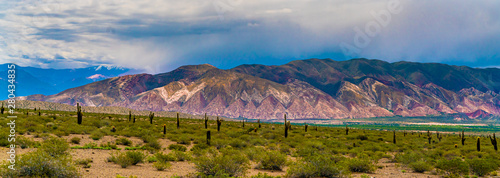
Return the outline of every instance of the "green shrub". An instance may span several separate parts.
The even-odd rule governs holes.
[[[366,173],[370,173],[374,171],[375,169],[375,168],[371,161],[367,159],[354,158],[347,161],[346,162],[347,168],[348,166],[349,171],[354,172]]]
[[[171,150],[175,150],[185,152],[187,149],[185,146],[177,144],[172,144],[170,145],[169,145],[168,149]]]
[[[324,155],[317,154],[317,155],[305,157],[296,162],[288,169],[287,173],[287,177],[308,177],[306,178],[315,177],[344,177],[346,171],[342,171],[346,168],[341,167],[341,164],[337,164],[342,158],[335,157],[329,154],[322,154]]]
[[[473,159],[467,160],[467,162],[471,171],[474,175],[480,176],[484,176],[491,172],[496,170],[498,169],[498,165],[496,165],[493,161],[488,159],[483,159],[475,158]]]
[[[77,137],[72,137],[70,141],[72,142],[70,143],[76,144],[80,144],[81,138]]]
[[[271,170],[282,170],[282,169],[285,165],[287,161],[287,157],[285,154],[281,153],[278,151],[269,151],[264,153],[266,154],[262,157],[260,159],[259,163],[257,167],[260,169]]]
[[[155,162],[153,165],[153,167],[157,169],[158,171],[162,171],[171,167],[171,166],[170,162]]]
[[[356,138],[360,140],[368,140],[368,137],[365,135],[358,135]]]
[[[126,156],[130,158],[132,161],[132,165],[135,165],[139,163],[142,163],[143,161],[146,157],[146,156],[143,152],[139,151],[127,151],[126,154]]]
[[[133,164],[133,160],[125,154],[124,153],[120,153],[122,154],[119,154],[113,159],[115,163],[119,165],[123,168],[125,168]]]
[[[99,130],[96,130],[92,132],[90,136],[91,139],[96,140],[100,140],[104,135],[104,133]]]
[[[450,160],[444,159],[442,159],[437,162],[436,167],[444,171],[448,175],[456,176],[463,175],[468,175],[469,171],[468,165],[463,161],[459,158],[455,158]]]
[[[191,160],[191,156],[187,153],[179,151],[174,150],[173,153],[176,159],[176,161],[187,161]]]
[[[249,167],[248,166],[248,159],[243,155],[238,152],[231,152],[234,154],[228,154],[218,153],[215,151],[211,151],[211,153],[206,154],[208,155],[198,157],[194,162],[196,166],[196,170],[201,174],[209,176],[220,176],[221,174],[229,176],[243,176],[246,171]]]
[[[418,162],[410,163],[409,165],[410,167],[414,172],[423,173],[427,171],[430,171],[432,168],[432,166],[426,162],[424,161],[416,161]]]
[[[0,176],[3,177],[59,177],[63,178],[68,177],[70,178],[75,177],[80,177],[76,168],[68,152],[69,146],[65,140],[51,137],[44,141],[38,150],[21,155],[17,155],[20,157],[16,162],[16,170],[11,170],[6,167],[10,164],[3,164],[0,170]]]
[[[125,168],[131,165],[135,165],[142,162],[146,157],[146,155],[142,152],[138,151],[134,151],[118,152],[119,151],[111,153],[111,155],[107,159],[108,162],[115,162],[113,163],[118,164],[123,168]]]
[[[69,155],[68,148],[69,150],[69,145],[65,140],[53,137],[50,138],[45,140],[40,147],[40,151],[44,152],[53,157],[57,157],[62,156]]]
[[[40,147],[41,144],[38,142],[32,140],[32,139],[24,137],[19,137],[17,138],[16,139],[16,145],[20,145],[18,146],[22,148],[22,149],[27,148],[36,148]]]
[[[166,154],[159,152],[155,154],[155,156],[159,162],[163,162],[174,161],[178,160],[176,158],[173,154]]]
[[[130,146],[133,144],[132,141],[128,140],[130,139],[124,138],[118,138],[120,139],[116,139],[115,142],[117,145],[121,145]]]

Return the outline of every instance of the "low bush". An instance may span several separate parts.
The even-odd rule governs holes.
[[[172,144],[170,145],[169,145],[168,149],[171,150],[175,150],[185,152],[187,149],[185,146],[177,144]]]
[[[342,177],[346,176],[345,173],[345,168],[341,166],[338,162],[343,159],[327,154],[321,154],[305,157],[296,162],[288,169],[287,173],[287,177]]]
[[[370,173],[374,171],[375,169],[375,168],[371,161],[367,159],[353,158],[354,159],[347,160],[345,163],[348,168],[349,171],[353,172],[366,173]]]
[[[245,155],[241,154],[238,152],[231,152],[231,154],[227,153],[219,153],[216,151],[210,151],[206,155],[198,157],[194,162],[196,166],[196,170],[201,174],[208,176],[219,176],[224,175],[233,177],[238,176],[243,176],[246,171],[249,167],[248,166],[248,160]]]
[[[448,176],[453,176],[468,175],[469,171],[468,165],[463,161],[459,158],[455,158],[450,160],[444,159],[439,160],[436,165],[436,168],[440,169],[446,173],[444,174],[450,175]]]
[[[171,167],[171,166],[170,162],[155,162],[154,164],[153,162],[153,167],[157,169],[158,171],[162,171]]]
[[[259,163],[257,167],[260,169],[271,170],[282,170],[285,165],[287,162],[287,156],[284,154],[278,151],[268,151],[260,158]]]
[[[80,144],[81,138],[77,137],[72,137],[70,141],[72,142],[70,143],[76,144]]]
[[[467,160],[470,170],[474,175],[480,176],[484,176],[491,172],[496,170],[498,169],[498,165],[495,164],[494,161],[488,159],[484,159],[474,158],[475,159],[471,159]]]
[[[115,142],[117,145],[121,145],[130,146],[133,144],[132,141],[128,140],[130,139],[124,138],[118,138],[120,139],[116,139]]]
[[[410,167],[414,172],[423,173],[427,171],[430,171],[432,168],[432,166],[428,163],[424,161],[416,161],[418,162],[410,163],[409,165]]]

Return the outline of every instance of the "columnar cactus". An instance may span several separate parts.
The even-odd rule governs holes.
[[[431,144],[432,136],[432,135],[428,129],[427,135],[428,143]]]
[[[245,125],[245,118],[243,118],[242,122],[242,126],[244,129]]]
[[[394,129],[393,132],[393,143],[396,144],[396,133]]]
[[[307,131],[308,125],[307,124],[306,122],[304,127],[306,128],[304,128],[306,133]]]
[[[289,121],[285,123],[285,135],[284,135],[286,139],[288,136],[288,131],[290,127],[289,128],[290,122],[291,121]]]
[[[436,132],[438,140],[440,141],[438,142],[441,142],[442,136],[439,132]]]
[[[466,139],[464,134],[464,130],[463,130],[460,136],[462,145],[464,146],[465,141]]]
[[[221,125],[222,121],[221,118],[220,120],[218,115],[216,120],[217,122],[217,130],[219,133]]]
[[[205,115],[204,119],[205,123],[205,129],[208,129],[208,118],[206,112]]]
[[[258,128],[262,128],[261,127],[260,119],[258,119],[257,123],[258,121]]]
[[[480,137],[477,137],[477,151],[479,152],[481,150],[480,147]]]
[[[128,121],[130,122],[132,118],[132,115],[130,110],[129,112]]]
[[[211,135],[209,129],[206,134],[207,139],[206,137],[207,141],[207,145],[210,145]]]
[[[177,129],[181,128],[180,127],[180,120],[178,111],[176,115],[177,119]]]
[[[82,124],[82,117],[83,115],[81,109],[81,105],[80,107],[79,103],[77,103],[77,122],[79,125]]]
[[[346,130],[345,128],[346,132],[346,135],[348,135],[349,129],[346,124]]]
[[[133,123],[137,122],[136,121],[136,118],[134,114],[133,119]]]
[[[497,151],[498,151],[497,142],[495,135],[495,133],[493,133],[493,137],[489,136],[491,142],[494,147],[494,150]]]
[[[4,106],[3,102],[2,101],[2,105],[0,109],[0,113],[3,114],[4,114],[5,109]]]
[[[153,112],[150,112],[149,116],[150,122],[150,124],[153,124],[154,114]]]

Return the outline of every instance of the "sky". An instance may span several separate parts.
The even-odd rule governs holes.
[[[182,65],[209,63],[217,67],[225,69],[244,64],[282,65],[293,60],[316,58],[330,58],[336,60],[345,60],[353,58],[381,59],[390,62],[403,61],[434,62],[475,67],[500,67],[500,0],[480,0],[476,1],[458,0],[425,1],[413,0],[253,0],[249,1],[237,0],[88,0],[11,0],[0,2],[0,63],[14,62],[19,65],[46,68],[79,68],[105,64],[141,70],[150,73],[159,73],[172,70]]]

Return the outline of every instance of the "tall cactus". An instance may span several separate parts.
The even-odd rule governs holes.
[[[206,112],[205,115],[204,119],[205,123],[205,129],[208,129],[208,118]]]
[[[4,114],[5,109],[4,106],[3,102],[2,101],[2,105],[0,109],[0,113],[3,114]]]
[[[163,127],[163,133],[165,136],[166,132],[166,124],[164,124]]]
[[[149,116],[150,122],[150,124],[153,124],[154,114],[153,112],[150,112]]]
[[[479,152],[481,150],[480,147],[480,137],[477,137],[477,151]]]
[[[462,130],[462,132],[460,136],[462,145],[464,146],[466,138],[464,134],[464,130]]]
[[[346,135],[348,135],[349,129],[347,126],[347,124],[345,129],[346,131]]]
[[[83,115],[81,109],[81,105],[80,107],[79,103],[77,103],[77,122],[80,126],[82,123],[82,117]]]
[[[178,111],[176,115],[177,119],[177,129],[181,128],[180,127],[180,120]]]
[[[493,146],[495,151],[498,151],[497,142],[495,135],[495,133],[493,133],[493,137],[489,136],[491,142]]]
[[[290,127],[289,128],[290,122],[291,121],[289,121],[285,123],[285,135],[284,135],[286,139],[288,136],[288,131]]]
[[[245,125],[245,118],[243,118],[242,122],[242,126],[244,129]]]
[[[442,136],[438,131],[436,131],[437,137],[437,138],[439,141],[440,142],[441,142]]]
[[[132,115],[130,110],[129,112],[128,121],[130,122],[132,118]]]
[[[393,132],[393,143],[396,144],[396,133],[394,129]]]
[[[208,145],[210,145],[211,135],[210,130],[208,130],[206,134],[207,144]]]
[[[305,131],[306,132],[307,132],[308,124],[306,122],[304,127]]]
[[[258,119],[257,123],[258,121],[258,128],[262,128],[261,127],[260,119]]]
[[[221,125],[222,121],[221,118],[220,120],[218,115],[216,120],[217,122],[217,130],[219,133]]]
[[[428,129],[427,134],[428,143],[431,144],[432,136],[432,135]]]
[[[137,122],[136,121],[136,118],[134,114],[133,119],[133,123]]]

